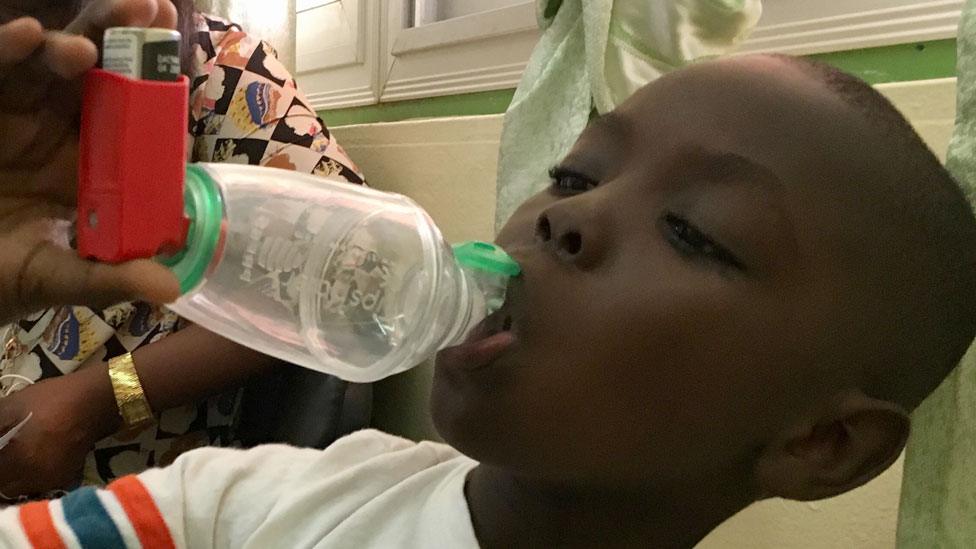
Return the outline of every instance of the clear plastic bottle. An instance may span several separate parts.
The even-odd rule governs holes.
[[[162,260],[179,276],[185,295],[170,307],[185,318],[234,341],[276,357],[355,382],[372,382],[415,366],[439,350],[461,342],[474,327],[503,302],[510,277],[519,275],[519,265],[495,245],[474,242],[451,248],[424,210],[407,197],[288,171],[227,164],[199,164],[188,167],[186,187],[186,211],[191,220],[186,246],[180,254]]]

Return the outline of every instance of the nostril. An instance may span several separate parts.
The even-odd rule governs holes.
[[[570,255],[576,255],[580,253],[582,246],[582,238],[580,234],[576,232],[569,232],[560,237],[559,242],[559,248]]]
[[[536,237],[545,242],[549,241],[552,237],[551,230],[551,225],[548,219],[548,217],[543,215],[539,219],[537,223],[536,230]]]

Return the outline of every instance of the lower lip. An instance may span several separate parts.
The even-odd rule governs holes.
[[[515,335],[510,331],[504,331],[485,338],[465,343],[445,350],[441,352],[441,362],[445,360],[458,367],[469,370],[475,370],[489,365],[508,350],[515,342]]]

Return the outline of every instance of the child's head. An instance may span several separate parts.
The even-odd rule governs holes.
[[[870,86],[827,67],[788,57],[750,56],[698,65],[654,81],[613,113],[595,120],[553,172],[553,187],[524,203],[497,239],[525,268],[497,322],[510,318],[517,342],[486,364],[464,364],[464,354],[445,352],[439,359],[433,397],[436,424],[448,442],[485,463],[558,485],[669,494],[704,487],[738,507],[768,495],[810,500],[841,493],[868,481],[895,461],[909,433],[908,415],[957,363],[976,333],[976,220],[956,184],[899,113]]]

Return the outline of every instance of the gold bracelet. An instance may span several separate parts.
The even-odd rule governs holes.
[[[126,354],[109,360],[109,374],[120,415],[128,428],[139,428],[151,422],[155,419],[143,389],[130,352]]]

